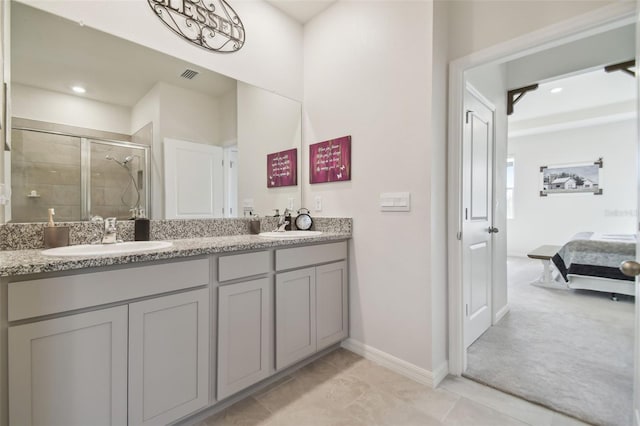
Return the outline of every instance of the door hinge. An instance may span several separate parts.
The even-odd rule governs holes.
[[[469,316],[469,305],[467,304],[465,304],[465,316],[469,317],[467,316]]]
[[[456,236],[457,240],[462,240],[462,232],[460,231],[458,232],[457,232]]]
[[[465,123],[467,124],[469,123],[469,119],[471,113],[472,114],[475,112],[472,110],[467,110],[465,116]]]
[[[468,208],[465,208],[465,220],[468,220]]]
[[[230,168],[233,168],[233,161],[230,161]]]

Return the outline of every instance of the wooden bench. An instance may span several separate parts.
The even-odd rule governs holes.
[[[539,281],[544,284],[549,284],[553,281],[551,271],[551,258],[560,250],[562,246],[550,245],[544,245],[539,247],[527,254],[529,258],[541,260],[543,264],[543,273]]]

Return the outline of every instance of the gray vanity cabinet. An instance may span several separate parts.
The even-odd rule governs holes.
[[[272,328],[270,324],[272,320],[272,278],[263,278],[244,282],[220,286],[218,290],[218,378],[217,399],[220,400],[237,392],[267,377],[271,374],[268,351],[271,346]]]
[[[8,332],[9,360],[10,424],[23,426],[38,425],[127,425],[127,306],[111,308],[11,327]]]
[[[316,267],[316,313],[317,351],[348,338],[348,292],[347,263],[343,261]]]
[[[129,305],[129,425],[167,424],[206,406],[209,402],[208,381],[203,379],[209,376],[209,288],[203,289],[140,301]]]
[[[9,425],[61,425],[70,426],[168,424],[209,404],[209,299],[210,268],[209,257],[179,261],[80,273],[40,276],[27,280],[8,283],[8,320],[32,322],[8,326],[9,378]],[[39,320],[53,314],[58,318]],[[105,309],[101,306],[119,304]]]
[[[276,270],[301,268],[277,273],[276,278],[276,369],[280,370],[348,337],[348,287],[346,258],[347,254],[346,241],[305,247],[276,250]]]
[[[316,342],[316,268],[307,268],[299,270],[277,274],[276,279],[276,286],[275,290],[276,296],[276,369],[281,369],[316,352],[317,347]]]

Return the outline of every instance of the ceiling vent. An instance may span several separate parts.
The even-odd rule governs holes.
[[[191,80],[199,74],[199,72],[190,69],[186,69],[181,75],[183,78]]]

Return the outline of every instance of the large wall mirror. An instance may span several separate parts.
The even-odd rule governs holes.
[[[40,222],[46,220],[48,207],[55,207],[57,220],[72,221],[111,216],[126,219],[143,209],[153,219],[180,218],[243,217],[250,211],[266,216],[277,208],[299,208],[301,204],[301,184],[286,187],[267,188],[267,154],[298,148],[298,171],[300,171],[301,107],[299,102],[235,80],[150,49],[17,2],[11,1],[11,151],[7,152],[5,177],[10,179],[12,193],[7,218],[10,222]]]

